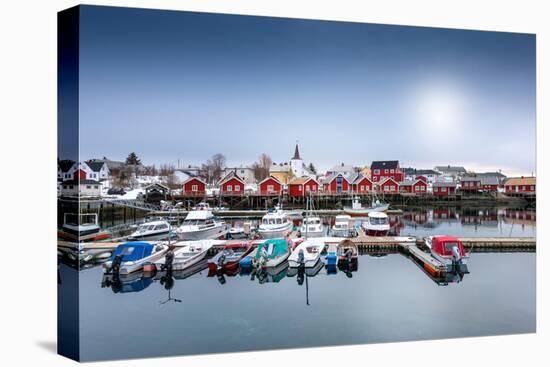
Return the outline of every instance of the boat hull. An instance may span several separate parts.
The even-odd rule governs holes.
[[[130,274],[143,269],[143,265],[147,263],[154,263],[158,261],[164,257],[168,250],[167,245],[162,249],[149,256],[139,260],[133,261],[123,262],[120,267],[119,274],[124,275]],[[112,265],[112,261],[108,261],[104,263],[104,271],[109,272]]]
[[[184,241],[202,240],[209,239],[217,239],[225,236],[228,232],[228,228],[224,225],[222,226],[218,226],[210,228],[204,230],[190,231],[184,231],[186,232],[178,231],[177,233],[178,239]]]
[[[365,232],[367,236],[378,237],[387,236],[389,232],[389,230],[373,229],[365,229]]]
[[[292,225],[290,224],[286,226],[276,229],[264,229],[260,228],[258,232],[262,238],[266,239],[285,238],[292,230]]]
[[[170,231],[166,231],[162,232],[154,233],[142,235],[131,235],[128,237],[128,241],[138,241],[147,240],[151,241],[160,240],[165,240],[174,236]]]

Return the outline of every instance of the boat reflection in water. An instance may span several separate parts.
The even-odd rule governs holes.
[[[288,262],[285,261],[274,267],[263,267],[257,268],[253,270],[249,273],[251,282],[257,279],[260,284],[269,283],[279,283],[282,279],[286,277],[289,266]],[[245,274],[241,273],[242,275],[246,275],[246,271]]]
[[[115,293],[127,293],[140,292],[147,288],[154,281],[150,278],[143,276],[143,272],[139,271],[138,272],[134,272],[127,275],[113,274],[115,273],[104,274],[101,284],[101,288],[110,288]]]

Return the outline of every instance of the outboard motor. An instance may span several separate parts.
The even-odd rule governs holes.
[[[217,264],[218,268],[218,269],[223,268],[226,258],[226,257],[225,253],[222,253],[218,260]]]
[[[170,270],[166,275],[161,277],[160,281],[161,285],[163,285],[166,290],[171,290],[173,287],[175,282]]]
[[[303,267],[302,267],[298,269],[297,280],[298,285],[302,286],[305,278],[305,272]]]
[[[112,273],[116,275],[118,275],[120,271],[121,264],[122,262],[123,256],[122,254],[118,254],[114,259],[112,263],[111,270]]]
[[[305,266],[305,256],[303,250],[304,249],[300,249],[298,255],[298,262],[301,267]]]
[[[348,263],[351,263],[353,252],[353,250],[349,248],[345,251],[344,255],[345,257],[345,258]]]
[[[173,251],[168,251],[165,256],[165,261],[163,265],[162,266],[162,270],[165,270],[168,271],[166,272],[171,274],[173,269],[174,254]]]

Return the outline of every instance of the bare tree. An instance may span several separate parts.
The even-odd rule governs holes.
[[[162,164],[161,166],[160,164],[159,176],[167,177],[175,172],[175,168],[173,164]]]
[[[269,171],[271,166],[273,162],[269,155],[265,154],[267,153],[262,153],[259,157],[257,163],[256,161],[253,165],[255,180],[260,181],[264,179],[269,176]]]
[[[211,159],[208,159],[206,163],[202,165],[201,169],[203,172],[203,174],[208,183],[212,183],[218,181],[221,177],[222,172],[226,165],[226,158],[222,153],[218,153],[213,155]]]

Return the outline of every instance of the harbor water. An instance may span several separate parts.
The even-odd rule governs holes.
[[[136,278],[120,286],[102,286],[102,268],[97,266],[80,271],[80,347],[82,360],[131,358],[338,345],[405,341],[535,332],[535,253],[474,253],[470,260],[469,271],[459,283],[438,283],[402,253],[379,257],[360,255],[357,271],[328,274],[324,267],[314,276],[289,275],[288,268],[262,282],[248,274],[229,276],[208,276],[208,270],[204,269],[184,279],[176,279],[171,286],[159,280]],[[59,276],[62,287],[64,278],[77,271],[61,263]]]

